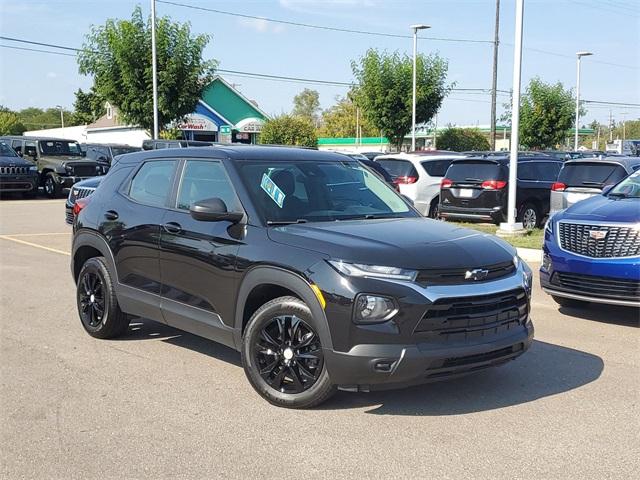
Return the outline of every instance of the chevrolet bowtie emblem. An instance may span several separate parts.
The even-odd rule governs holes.
[[[474,269],[465,272],[465,280],[470,280],[479,281],[485,279],[488,275],[489,271],[486,269]]]

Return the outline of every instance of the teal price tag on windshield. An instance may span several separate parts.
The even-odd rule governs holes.
[[[261,187],[278,206],[280,208],[282,208],[285,197],[284,193],[273,181],[266,173],[264,173],[261,182]]]

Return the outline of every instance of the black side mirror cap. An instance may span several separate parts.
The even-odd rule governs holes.
[[[223,221],[229,221],[233,223],[239,223],[244,217],[244,212],[229,212],[224,201],[221,199],[216,197],[198,201],[191,205],[189,210],[190,214],[195,220],[212,222]]]

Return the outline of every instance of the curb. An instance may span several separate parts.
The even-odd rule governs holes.
[[[521,259],[522,259],[526,262],[540,263],[542,256],[542,250],[538,249],[524,248],[518,247],[517,252]]]

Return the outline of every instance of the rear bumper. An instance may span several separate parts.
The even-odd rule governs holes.
[[[529,348],[533,340],[534,330],[533,325],[529,319],[526,325],[515,330],[514,334],[487,343],[455,346],[424,343],[413,345],[357,345],[347,352],[325,350],[324,355],[326,364],[333,383],[343,390],[364,391],[397,388],[426,383],[468,374],[483,369],[503,364],[520,356]]]
[[[485,221],[500,222],[504,220],[503,207],[485,208],[471,208],[446,206],[441,203],[439,212],[441,217],[445,218],[466,220]]]

